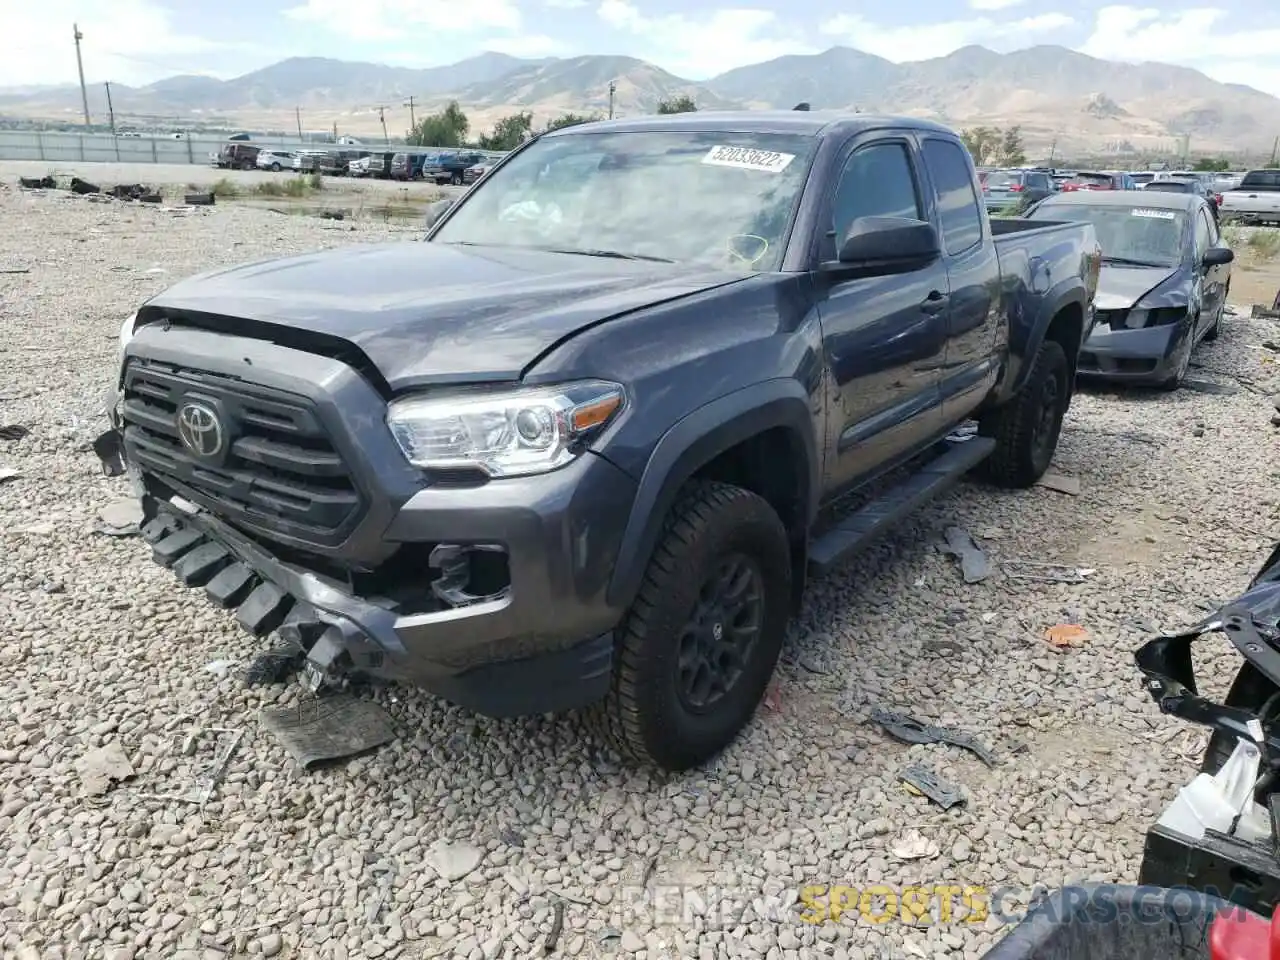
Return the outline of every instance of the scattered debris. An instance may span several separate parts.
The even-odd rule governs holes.
[[[257,656],[246,670],[245,681],[247,687],[278,684],[284,682],[301,668],[305,658],[305,651],[302,646],[294,642],[285,642]]]
[[[1046,472],[1037,483],[1037,485],[1062,493],[1074,496],[1080,495],[1081,490],[1081,484],[1078,477],[1069,477],[1049,472]]]
[[[655,855],[649,859],[647,863],[641,879],[641,888],[646,890],[656,870],[659,858]]]
[[[59,581],[46,581],[41,585],[41,589],[47,594],[51,595],[65,593],[65,585]]]
[[[926,724],[907,714],[876,707],[871,710],[870,719],[892,736],[907,744],[927,744],[940,743],[955,746],[972,752],[989,767],[997,766],[997,759],[990,749],[968,734],[939,726]]]
[[[100,748],[91,751],[77,760],[75,766],[85,794],[92,796],[98,796],[106,793],[113,782],[125,781],[135,776],[135,771],[131,762],[119,742],[113,741]]]
[[[781,698],[776,683],[772,683],[767,688],[761,704],[768,710],[776,713],[782,710]]]
[[[71,192],[78,195],[97,194],[101,192],[99,186],[81,179],[78,177],[73,177],[70,182],[69,188]]]
[[[478,867],[484,855],[481,849],[467,842],[450,843],[440,839],[426,853],[426,862],[440,877],[449,882],[457,881],[471,873]]]
[[[375,703],[344,694],[302,701],[297,706],[263,711],[262,724],[307,771],[321,763],[341,759],[370,751],[391,741],[395,736],[389,718],[383,709]]]
[[[1280,343],[1270,340],[1262,341],[1262,347],[1273,352],[1280,352]]]
[[[345,219],[345,212],[340,210],[324,210],[319,213],[319,217],[322,219],[341,221]]]
[[[5,267],[0,269],[0,274],[7,274],[12,275],[29,273],[30,269],[26,267]]]
[[[186,194],[183,201],[190,206],[203,206],[214,205],[215,201],[215,194],[211,192],[207,193],[200,193]]]
[[[1256,304],[1252,305],[1251,314],[1251,318],[1280,319],[1280,302],[1275,306],[1269,308]]]
[[[206,734],[215,734],[218,738],[217,743],[229,736],[225,747],[215,747],[214,758],[201,774],[197,777],[193,786],[188,792],[179,794],[149,795],[151,799],[192,803],[203,809],[212,797],[218,785],[225,776],[231,759],[243,738],[243,731],[229,728],[192,729],[182,741],[178,751],[184,756],[193,756],[197,751],[200,739]]]
[[[1239,393],[1239,387],[1235,384],[1227,384],[1195,378],[1188,378],[1183,380],[1181,386],[1186,389],[1205,394],[1216,395],[1233,395]]]
[[[51,176],[47,176],[40,178],[19,177],[19,183],[20,187],[28,189],[55,189],[57,185],[55,179]]]
[[[4,483],[18,478],[22,475],[17,470],[12,468],[0,467],[0,483]]]
[[[1088,631],[1080,625],[1072,624],[1059,624],[1046,629],[1045,636],[1051,647],[1057,650],[1064,650],[1069,648],[1081,646],[1088,638]]]
[[[986,556],[966,530],[956,526],[952,526],[945,529],[945,545],[941,547],[942,551],[960,560],[963,578],[966,583],[971,584],[983,581],[990,575],[991,566]]]
[[[144,517],[140,500],[134,498],[124,498],[110,503],[99,512],[101,523],[96,529],[101,534],[114,537],[130,537],[138,534]]]
[[[563,929],[564,919],[564,902],[557,900],[554,906],[554,912],[551,925],[543,946],[543,952],[548,955],[555,950]]]
[[[900,780],[946,810],[965,802],[965,797],[959,788],[945,781],[931,769],[923,764],[917,763],[904,768],[898,775]]]
[[[235,665],[235,661],[220,659],[209,662],[205,666],[205,671],[211,673],[220,678],[224,678]]]
[[[15,424],[0,427],[0,440],[11,441],[17,441],[29,435],[30,431],[26,426]]]
[[[92,443],[92,447],[102,466],[104,475],[108,477],[116,477],[125,473],[122,439],[120,433],[114,430],[109,430],[98,436]]]
[[[1079,568],[1057,564],[1024,560],[1009,560],[1002,563],[1006,577],[1017,580],[1073,584],[1084,583],[1086,578],[1097,572],[1094,568]]]
[[[934,841],[924,836],[917,830],[912,829],[907,831],[896,841],[890,846],[890,853],[899,860],[906,861],[934,857],[939,854],[939,847]]]

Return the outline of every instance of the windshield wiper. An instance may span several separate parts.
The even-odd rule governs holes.
[[[668,263],[677,262],[669,258],[647,255],[626,253],[618,251],[599,249],[547,248],[538,248],[548,252],[604,258],[609,258],[636,261],[648,261]]]
[[[1103,255],[1102,260],[1105,263],[1112,263],[1124,265],[1144,267],[1153,267],[1166,268],[1168,264],[1138,259],[1124,257]]]

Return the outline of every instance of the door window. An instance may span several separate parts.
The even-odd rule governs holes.
[[[1211,245],[1211,236],[1207,216],[1204,210],[1200,208],[1195,219],[1195,249],[1197,262],[1201,261]]]
[[[859,148],[847,160],[836,188],[832,214],[832,236],[828,237],[829,245],[825,247],[823,259],[834,259],[836,238],[840,237],[855,219],[866,217],[893,217],[923,219],[917,188],[906,143],[898,141],[872,143]]]
[[[1202,209],[1200,213],[1200,217],[1207,222],[1210,245],[1217,245],[1220,239],[1220,233],[1217,223],[1207,210]]]
[[[949,256],[964,253],[979,243],[982,237],[982,222],[977,195],[974,189],[971,168],[966,155],[960,146],[950,141],[927,138],[924,142],[924,156],[936,188],[944,246]]]

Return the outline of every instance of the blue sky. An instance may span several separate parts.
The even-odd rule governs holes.
[[[72,23],[80,23],[88,80],[139,84],[184,71],[229,78],[289,56],[315,55],[417,66],[443,65],[487,49],[527,56],[611,53],[639,56],[683,76],[701,80],[727,69],[789,53],[815,52],[842,43],[897,61],[926,59],[974,42],[1001,51],[1053,42],[1108,59],[1165,61],[1198,68],[1220,80],[1246,83],[1280,96],[1280,4],[1273,0],[1221,0],[1145,7],[1072,0],[919,0],[897,4],[818,0],[802,4],[777,0],[601,0],[188,0],[0,0],[9,34],[25,38],[22,47],[0,58],[0,86],[76,81]]]

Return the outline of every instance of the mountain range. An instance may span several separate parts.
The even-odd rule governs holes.
[[[293,130],[296,110],[306,116],[308,125],[338,123],[352,133],[377,129],[380,104],[408,127],[403,101],[412,94],[420,115],[456,99],[481,129],[507,113],[529,109],[538,123],[565,112],[607,113],[611,81],[616,115],[652,112],[660,100],[688,94],[701,109],[789,108],[804,100],[814,107],[903,114],[940,120],[958,127],[1019,125],[1031,149],[1112,151],[1185,149],[1189,138],[1191,151],[1269,151],[1280,128],[1280,99],[1242,85],[1220,83],[1193,69],[1152,62],[1133,64],[1099,60],[1059,46],[1039,46],[1004,54],[971,45],[939,58],[898,64],[848,47],[834,47],[820,54],[787,56],[735,69],[702,82],[687,80],[634,57],[597,55],[530,60],[489,52],[446,66],[418,69],[317,58],[292,58],[227,81],[194,75],[174,76],[142,87],[111,86],[112,104],[118,120],[270,125]],[[0,116],[74,120],[81,110],[78,86],[0,89]],[[106,115],[105,93],[96,85],[90,89],[90,108],[96,117]]]

